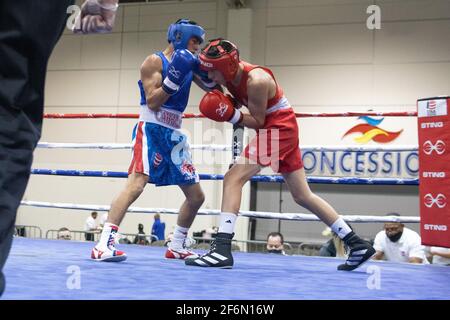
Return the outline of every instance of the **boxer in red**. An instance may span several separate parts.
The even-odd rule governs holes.
[[[346,262],[338,267],[338,270],[352,271],[376,254],[374,248],[355,234],[346,223],[329,204],[311,191],[307,182],[299,147],[299,133],[295,114],[270,69],[241,61],[237,47],[228,40],[216,39],[210,41],[199,56],[201,69],[208,72],[208,78],[226,87],[233,96],[233,100],[216,89],[207,93],[200,102],[200,110],[206,117],[219,122],[227,121],[257,130],[257,135],[245,149],[242,155],[225,175],[223,187],[223,196],[219,232],[208,253],[198,258],[184,261],[187,265],[205,267],[232,268],[233,262],[231,251],[231,243],[234,233],[234,227],[240,207],[242,188],[247,181],[264,167],[270,166],[273,171],[282,175],[296,203],[314,213],[342,239],[351,251]],[[236,107],[237,103],[246,106],[250,113],[245,115]]]

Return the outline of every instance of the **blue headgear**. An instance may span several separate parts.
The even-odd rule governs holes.
[[[180,49],[187,49],[188,43],[190,38],[194,37],[198,38],[201,44],[204,40],[205,32],[203,28],[192,21],[187,19],[179,19],[178,21],[170,25],[167,34],[168,42],[173,44],[175,50]]]

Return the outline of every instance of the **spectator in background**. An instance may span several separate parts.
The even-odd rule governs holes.
[[[436,247],[432,246],[434,247],[427,247],[426,250],[427,255],[430,257],[430,262],[433,264],[448,266],[450,266],[450,248]]]
[[[15,226],[15,236],[21,237],[25,237],[27,236],[26,234],[26,230],[25,226]]]
[[[331,237],[320,249],[319,256],[330,257],[348,258],[348,249],[345,245],[344,241],[338,237],[336,233],[331,230],[328,226],[321,234],[326,237]],[[347,225],[353,230],[350,224]]]
[[[100,218],[99,224],[100,228],[104,229],[103,228],[105,223],[106,223],[108,216],[108,212],[105,212],[105,214],[104,212]]]
[[[71,240],[71,234],[69,229],[65,227],[63,227],[58,230],[57,237],[58,240]]]
[[[149,242],[146,237],[144,230],[144,228],[143,224],[139,224],[138,227],[138,233],[135,238],[133,242],[135,244],[144,245],[148,245],[149,243]]]
[[[120,244],[131,244],[131,242],[128,238],[124,237],[122,238],[120,238],[118,242]]]
[[[425,248],[421,244],[421,237],[414,231],[405,227],[402,223],[384,223],[384,230],[379,232],[376,236],[374,242],[374,248],[376,249],[376,253],[373,258],[375,260],[380,260],[384,259],[389,261],[400,262],[427,264],[429,263],[425,255]],[[399,216],[399,214],[393,213],[388,216]]]
[[[94,241],[94,232],[96,232],[99,228],[96,221],[98,214],[98,213],[94,211],[91,214],[86,220],[85,225],[85,237],[86,241]]]
[[[266,248],[268,253],[270,253],[286,255],[284,249],[284,238],[282,234],[278,232],[272,232],[268,234],[267,239]]]
[[[157,240],[164,240],[165,238],[165,223],[160,221],[160,216],[158,213],[154,215],[154,222],[153,224],[151,233],[152,237],[152,242],[156,241]]]

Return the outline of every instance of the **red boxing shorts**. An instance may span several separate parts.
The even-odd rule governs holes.
[[[267,115],[264,128],[257,130],[257,134],[246,147],[243,153],[244,157],[253,161],[264,167],[270,166],[275,173],[288,173],[303,168],[303,163],[301,157],[301,152],[299,146],[299,131],[295,114],[292,108],[288,108],[275,111]]]

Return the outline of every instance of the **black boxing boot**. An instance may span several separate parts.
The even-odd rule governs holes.
[[[350,249],[349,256],[345,263],[338,266],[338,270],[347,271],[351,271],[359,267],[364,263],[368,261],[376,252],[376,251],[369,242],[363,240],[353,232],[351,232],[342,239]]]
[[[222,233],[218,233],[215,239],[211,244],[210,251],[206,254],[194,259],[188,259],[184,261],[186,265],[202,267],[212,267],[226,269],[232,269],[234,261],[231,252],[231,242],[234,234]]]

